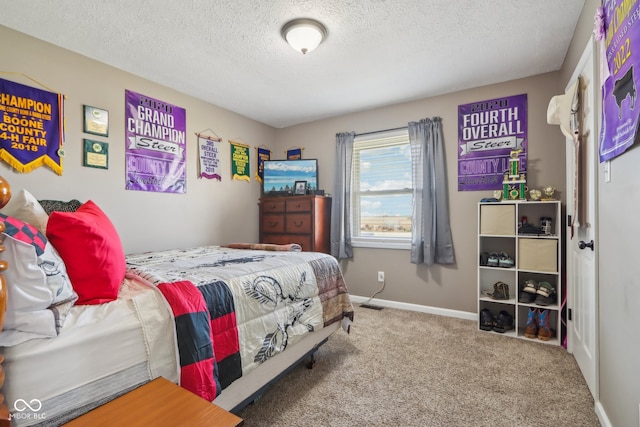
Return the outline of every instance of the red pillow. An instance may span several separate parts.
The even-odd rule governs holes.
[[[47,226],[46,235],[64,261],[72,285],[79,297],[76,304],[99,304],[115,300],[125,275],[126,266],[124,253],[121,241],[115,228],[109,219],[95,203],[90,200],[78,208],[77,212],[51,212]]]

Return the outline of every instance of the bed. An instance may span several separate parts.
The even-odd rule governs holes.
[[[91,201],[54,207],[22,190],[0,213],[0,224],[5,225],[4,238],[8,300],[4,329],[0,334],[0,351],[4,357],[5,380],[2,390],[14,426],[60,425],[161,375],[229,411],[237,412],[265,392],[267,387],[302,361],[313,364],[313,354],[338,328],[348,332],[353,318],[353,308],[337,260],[326,254],[301,251],[298,245],[233,244],[179,249],[124,255],[116,230],[101,209]]]

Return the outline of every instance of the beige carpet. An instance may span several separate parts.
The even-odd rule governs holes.
[[[300,365],[272,387],[261,398],[237,414],[245,419],[245,426],[491,426],[600,426],[594,411],[594,402],[574,360],[563,348],[540,343],[535,340],[522,340],[477,330],[476,322],[388,308],[378,311],[355,306],[356,314],[350,336],[340,329],[316,354],[317,362],[312,370]]]

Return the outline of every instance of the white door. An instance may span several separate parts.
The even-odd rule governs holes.
[[[594,52],[595,45],[591,38],[567,86],[580,79],[579,91],[580,95],[580,145],[577,166],[573,142],[567,138],[567,198],[567,215],[576,215],[573,199],[576,168],[578,169],[578,192],[577,226],[572,229],[568,227],[566,232],[567,262],[567,301],[570,314],[567,349],[573,354],[596,401],[598,400],[598,351],[597,334],[598,322],[597,239],[597,184],[598,158],[597,151],[599,135],[598,118],[600,111],[598,100],[599,81],[595,67]]]

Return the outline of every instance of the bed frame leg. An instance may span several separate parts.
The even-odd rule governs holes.
[[[313,369],[314,366],[316,361],[315,356],[315,351],[309,355],[309,359],[306,364],[306,367],[309,369]]]

